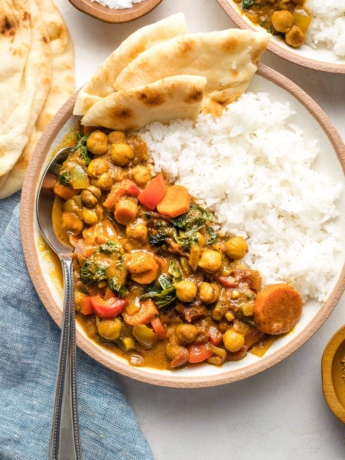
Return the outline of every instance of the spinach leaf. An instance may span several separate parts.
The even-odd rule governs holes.
[[[87,149],[86,144],[88,138],[90,134],[89,134],[82,136],[78,133],[77,132],[76,141],[76,145],[70,151],[75,152],[79,150],[79,155],[80,157],[84,162],[87,167],[91,161],[91,158]]]
[[[250,9],[255,3],[255,0],[243,0],[242,7],[243,11],[244,10]]]

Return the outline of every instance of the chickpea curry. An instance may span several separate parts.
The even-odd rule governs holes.
[[[312,19],[310,15],[304,6],[305,0],[235,0],[240,6],[244,14],[251,22],[264,28],[270,33],[282,36],[286,43],[292,47],[297,48],[305,43],[305,35],[308,29]]]
[[[131,365],[175,369],[204,362],[218,366],[228,361],[241,360],[250,351],[261,355],[275,336],[289,332],[300,318],[302,303],[299,293],[287,284],[274,284],[262,288],[260,272],[249,268],[242,260],[248,251],[247,242],[240,236],[226,237],[215,231],[215,223],[212,214],[195,202],[185,187],[167,182],[163,174],[154,175],[147,146],[139,136],[97,128],[76,136],[75,144],[52,184],[56,196],[53,219],[56,234],[63,241],[73,247],[73,260],[76,318],[91,339],[125,357]]]

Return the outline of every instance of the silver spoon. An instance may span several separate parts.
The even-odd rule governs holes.
[[[49,460],[81,460],[81,451],[79,427],[77,404],[75,319],[73,275],[71,253],[71,247],[64,245],[56,236],[53,228],[52,215],[54,196],[52,185],[54,175],[56,180],[61,166],[71,150],[69,147],[59,151],[49,163],[43,174],[38,187],[38,195],[36,203],[36,214],[40,231],[47,242],[60,259],[63,271],[64,291],[63,314],[61,332],[61,337],[58,368],[55,391],[55,396],[49,448]]]

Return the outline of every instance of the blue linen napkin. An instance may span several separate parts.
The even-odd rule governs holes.
[[[0,202],[0,342],[1,346],[0,361],[0,460],[42,460],[47,458],[60,337],[60,330],[52,320],[37,296],[27,271],[22,251],[19,226],[19,207],[20,193]],[[78,349],[77,354],[77,366],[79,413],[83,460],[153,460],[153,455],[116,378],[115,373],[100,365]]]

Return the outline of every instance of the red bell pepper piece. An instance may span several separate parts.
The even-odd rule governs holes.
[[[211,357],[213,353],[209,345],[207,344],[192,344],[187,347],[189,352],[189,362],[194,364],[195,363],[200,363],[206,360],[210,357]]]
[[[90,297],[94,313],[101,318],[106,319],[112,319],[118,316],[123,310],[128,303],[128,299],[122,299],[115,297],[110,298],[105,300],[99,295]]]
[[[145,188],[138,197],[139,202],[149,210],[154,210],[163,198],[166,192],[167,188],[166,183],[161,172],[153,179],[149,182]]]
[[[108,196],[103,204],[106,208],[110,209],[114,209],[116,204],[120,198],[126,195],[136,197],[140,194],[140,190],[134,182],[129,179],[123,179],[123,180],[114,184]]]

